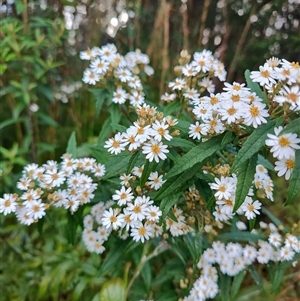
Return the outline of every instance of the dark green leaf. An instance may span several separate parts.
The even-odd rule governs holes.
[[[275,273],[273,278],[272,287],[272,291],[275,293],[277,293],[284,276],[284,273],[287,267],[286,265],[279,263],[277,269],[276,267]]]
[[[263,289],[263,282],[260,276],[254,267],[254,265],[249,265],[251,266],[248,266],[249,271],[252,277],[255,282],[259,287],[261,289]]]
[[[92,89],[88,89],[94,96],[96,100],[95,110],[96,116],[99,116],[101,110],[104,102],[108,94],[108,91],[105,89],[96,88]]]
[[[164,112],[164,116],[167,116],[172,114],[173,112],[178,111],[179,111],[182,106],[182,105],[183,104],[178,101],[175,100],[171,103],[166,105],[163,114]]]
[[[162,212],[162,221],[168,214],[168,213],[170,210],[176,203],[181,195],[181,193],[176,193],[178,194],[171,194],[164,198],[162,200],[160,204],[160,208]]]
[[[283,130],[281,131],[280,135],[287,133],[296,133],[299,137],[300,135],[300,117],[299,117],[295,119],[285,126]]]
[[[275,171],[273,164],[262,156],[263,155],[258,154],[258,157],[257,164],[263,165],[266,168],[272,171]]]
[[[173,193],[177,191],[178,189],[183,187],[187,181],[191,179],[199,170],[200,168],[200,164],[195,164],[193,167],[187,170],[176,178],[176,179],[173,178],[166,181],[160,189],[155,196],[155,199],[162,199],[168,195]]]
[[[268,210],[267,211],[266,207],[262,207],[262,212],[267,215],[270,219],[276,226],[277,227],[283,227],[282,222],[274,215]],[[286,231],[284,228],[283,231]]]
[[[255,92],[259,98],[260,97],[265,103],[268,103],[268,101],[267,97],[263,91],[261,89],[258,83],[252,81],[250,77],[250,71],[248,70],[246,70],[245,73],[244,73],[248,88],[250,88],[251,92]]]
[[[50,126],[57,127],[58,125],[58,123],[53,119],[47,115],[43,113],[39,112],[38,114],[38,118],[39,118],[41,124],[49,125]]]
[[[154,161],[150,162],[147,160],[146,159],[146,164],[145,162],[143,172],[140,179],[140,186],[143,187],[147,181],[151,172],[155,171],[158,164]]]
[[[126,174],[132,173],[131,172],[131,170],[135,167],[136,163],[139,158],[141,153],[139,152],[137,152],[133,154],[130,159],[127,167]]]
[[[256,217],[254,217],[254,218],[249,220],[249,231],[252,231],[254,229],[256,222]]]
[[[236,136],[235,133],[231,132],[228,131],[223,138],[221,143],[221,147],[222,149],[235,139]]]
[[[222,135],[214,137],[205,142],[201,143],[193,148],[186,154],[181,158],[179,162],[167,173],[166,178],[170,178],[178,174],[183,172],[193,166],[197,163],[201,162],[221,148],[221,143],[225,134],[222,134]]]
[[[121,173],[125,173],[127,167],[131,156],[129,153],[123,153],[116,155],[112,155],[105,163],[106,166],[110,168],[107,168],[107,171],[103,178],[103,179],[107,179],[117,175],[120,175]]]
[[[111,123],[111,125],[112,129],[120,132],[126,132],[127,127],[126,129],[126,127],[119,124]]]
[[[229,299],[230,285],[231,281],[231,277],[227,275],[220,273],[219,280],[218,280],[220,292],[223,292],[220,295],[222,301],[228,301]]]
[[[287,205],[291,203],[296,197],[299,194],[300,190],[300,150],[297,150],[295,156],[295,161],[294,168],[292,172],[291,177],[289,181],[289,185],[288,190],[286,202],[285,201],[284,205]]]
[[[71,215],[70,211],[67,211],[67,220],[66,231],[68,242],[73,245],[75,245],[76,236],[76,232],[78,225],[78,224],[76,220],[72,214]]]
[[[147,290],[147,292],[149,292],[151,288],[152,276],[151,267],[149,261],[144,264],[144,265],[141,272],[141,275],[144,281],[145,286]]]
[[[68,141],[67,150],[66,148],[66,153],[71,154],[75,159],[77,156],[77,146],[76,137],[76,133],[73,131]]]
[[[171,146],[179,147],[183,149],[184,150],[188,151],[192,148],[195,147],[195,144],[192,142],[191,141],[176,137],[175,137],[170,141],[165,141],[164,144]]]
[[[114,104],[113,103],[110,107],[109,111],[111,115],[111,123],[114,124],[119,124],[122,115],[119,109],[118,105]]]
[[[237,175],[237,184],[235,200],[233,211],[236,212],[243,203],[245,199],[249,192],[249,190],[252,185],[256,168],[257,156],[254,155],[253,157],[243,163],[238,170]]]
[[[249,136],[240,150],[237,155],[233,164],[231,168],[232,173],[236,171],[243,163],[249,159],[255,154],[265,145],[265,141],[267,137],[267,134],[272,132],[274,127],[276,123],[276,120],[272,120],[274,121],[270,121],[267,123],[262,125],[253,131],[253,133]]]

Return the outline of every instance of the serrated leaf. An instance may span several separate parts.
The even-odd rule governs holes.
[[[200,168],[200,164],[195,164],[193,167],[187,170],[180,175],[175,179],[170,179],[166,182],[163,185],[160,189],[155,196],[155,199],[162,199],[168,195],[173,193],[177,191],[178,189],[179,188],[185,186],[185,183],[189,180],[198,172]]]
[[[126,297],[126,289],[124,281],[120,278],[115,278],[106,282],[103,286],[100,292],[100,301],[117,301],[115,300],[121,301],[125,301]]]
[[[111,156],[105,163],[106,166],[110,168],[107,168],[107,171],[103,178],[103,179],[107,179],[125,172],[129,162],[131,155],[128,153],[120,153],[122,154],[115,155],[114,154],[112,158]]]
[[[181,194],[182,193],[176,193],[178,194],[173,194],[169,195],[162,200],[159,206],[162,212],[162,221],[168,214],[168,213],[170,210],[178,200]]]
[[[221,149],[221,143],[223,138],[225,134],[224,134],[217,136],[210,139],[209,140],[202,143],[193,148],[178,161],[176,165],[167,173],[166,178],[170,178],[173,177],[178,174],[183,172],[193,166],[197,163],[201,162],[213,154],[218,150]]]
[[[236,191],[235,202],[233,210],[235,213],[243,203],[245,199],[249,192],[249,190],[252,185],[256,168],[257,156],[254,156],[242,164],[238,170],[237,175],[237,182]]]
[[[179,147],[183,149],[183,150],[187,150],[187,151],[196,146],[195,144],[188,140],[176,137],[175,136],[172,140],[168,141],[164,141],[164,144],[171,146]]]
[[[77,148],[76,135],[75,131],[73,131],[68,141],[67,150],[66,148],[66,153],[71,154],[75,159],[77,156]]]
[[[235,172],[243,163],[249,159],[255,154],[265,145],[265,141],[268,133],[271,133],[276,123],[276,120],[272,120],[274,121],[270,121],[267,123],[262,125],[253,131],[253,132],[248,138],[245,142],[241,149],[239,151],[232,165],[231,169],[231,173]]]
[[[300,133],[300,117],[295,119],[285,126],[283,130],[281,131],[280,135],[287,133],[296,133],[299,137]]]
[[[250,74],[251,74],[249,70],[246,70],[244,74],[247,83],[247,87],[250,88],[251,92],[255,92],[259,98],[260,97],[264,102],[264,103],[268,103],[268,101],[267,97],[263,91],[261,89],[258,83],[252,81],[251,77],[250,79]]]
[[[295,162],[294,167],[292,172],[291,177],[289,180],[289,184],[287,194],[287,198],[285,203],[284,204],[285,206],[291,203],[296,197],[299,194],[300,190],[300,150],[297,150],[295,154]]]

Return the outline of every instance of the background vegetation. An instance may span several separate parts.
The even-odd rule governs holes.
[[[95,144],[106,115],[95,116],[95,97],[81,81],[86,64],[79,59],[79,52],[95,45],[100,46],[108,42],[114,42],[121,54],[138,48],[149,55],[155,74],[146,86],[148,99],[159,101],[168,80],[174,77],[173,69],[182,48],[192,52],[206,48],[212,50],[219,59],[223,61],[228,72],[228,81],[243,81],[243,71],[248,68],[255,70],[267,57],[275,56],[292,61],[300,61],[300,5],[298,1],[270,0],[253,1],[231,0],[176,0],[162,1],[144,0],[129,1],[115,0],[65,1],[47,0],[39,1],[15,0],[2,3],[0,13],[1,18],[0,35],[1,43],[0,60],[1,80],[0,150],[1,180],[0,194],[13,190],[15,181],[19,177],[22,166],[30,162],[44,163],[47,159],[58,159],[64,153],[70,133],[75,130],[80,155],[91,155],[91,147]],[[58,211],[56,215],[45,220],[42,234],[39,225],[24,227],[16,224],[14,219],[1,216],[1,259],[0,284],[1,300],[97,300],[97,294],[105,281],[111,276],[112,264],[120,266],[120,272],[127,261],[137,263],[138,257],[131,254],[124,262],[119,261],[119,252],[112,240],[111,252],[102,257],[86,252],[80,240],[80,229],[74,246],[68,243],[65,231],[67,220],[64,214]],[[133,297],[140,297],[139,287],[152,284],[156,290],[169,279],[173,279],[173,285],[170,289],[170,300],[176,296],[176,288],[180,288],[182,262],[169,250],[165,256],[174,258],[163,266],[163,261],[144,267],[153,271],[154,279],[146,279],[147,272],[140,277],[133,288]],[[300,297],[300,288],[293,273],[284,280],[276,300],[295,300]],[[293,225],[299,218],[299,208],[296,204],[286,208],[282,207],[284,200],[284,188],[279,193],[275,209],[286,223]],[[255,296],[256,300],[273,300],[269,290],[269,282],[263,283],[264,290],[258,291],[250,279],[240,296]],[[285,180],[276,184],[285,187]],[[136,248],[136,254],[140,254],[143,250]]]

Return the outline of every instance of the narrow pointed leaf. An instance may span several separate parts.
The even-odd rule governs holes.
[[[274,121],[270,121],[267,123],[262,125],[253,131],[253,132],[248,138],[238,153],[233,164],[231,168],[231,172],[235,172],[245,161],[249,159],[255,154],[265,145],[265,141],[267,137],[267,134],[273,132],[273,129],[276,123],[276,120],[272,120]]]
[[[248,193],[253,181],[256,167],[257,157],[258,156],[254,156],[242,164],[238,170],[237,177],[237,185],[236,192],[235,203],[233,211],[236,212],[240,206],[241,206],[245,199]]]
[[[106,174],[104,175],[103,179],[107,179],[121,174],[122,173],[124,173],[128,165],[130,158],[131,157],[129,153],[120,153],[122,154],[114,155],[108,159],[105,163],[105,165],[109,167],[107,170]]]
[[[112,118],[108,117],[103,124],[100,132],[98,138],[98,143],[97,143],[99,147],[102,147],[104,142],[108,137],[111,130],[111,119]]]
[[[296,197],[299,194],[300,190],[300,150],[297,150],[295,156],[295,163],[293,171],[291,177],[289,181],[289,185],[288,190],[286,202],[285,201],[284,205],[287,205],[291,203]]]
[[[244,73],[248,88],[250,88],[251,92],[255,92],[259,98],[260,97],[266,104],[268,101],[268,100],[265,94],[261,89],[258,83],[252,81],[251,77],[250,79],[250,74],[251,74],[249,70],[246,70],[245,73]]]
[[[172,146],[179,147],[185,150],[189,150],[196,146],[194,143],[188,140],[176,137],[173,138],[173,139],[169,141],[165,141],[164,144]]]
[[[240,272],[240,273],[235,276],[234,276],[231,288],[230,295],[230,300],[234,301],[237,294],[238,293],[242,283],[246,274],[246,271],[244,270]]]
[[[73,131],[68,141],[67,149],[66,151],[67,153],[72,155],[75,159],[77,156],[77,146],[76,137],[76,133]]]
[[[292,121],[287,125],[284,128],[281,132],[280,135],[282,134],[289,133],[296,133],[299,137],[300,133],[300,117],[297,118]]]
[[[162,199],[168,195],[174,193],[180,187],[184,186],[186,182],[192,178],[199,170],[200,168],[200,164],[196,164],[191,168],[187,170],[176,178],[177,179],[171,179],[164,183],[164,184],[155,196],[155,199]]]
[[[178,200],[181,194],[182,193],[176,193],[178,194],[173,194],[169,195],[162,200],[160,204],[160,208],[162,212],[162,221],[168,214],[168,213],[170,210]]]
[[[197,163],[204,161],[207,158],[213,154],[218,150],[221,149],[221,144],[222,140],[225,135],[226,134],[223,134],[212,138],[205,142],[201,143],[193,148],[178,161],[176,165],[167,173],[166,178],[170,178],[173,177],[178,174],[183,172],[193,166]]]

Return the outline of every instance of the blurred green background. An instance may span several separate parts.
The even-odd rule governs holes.
[[[114,42],[121,54],[137,49],[149,55],[155,74],[145,85],[147,96],[153,103],[158,102],[169,80],[174,78],[173,68],[176,64],[181,50],[186,49],[191,53],[205,48],[210,50],[223,62],[228,73],[227,81],[243,81],[244,69],[256,70],[267,58],[274,56],[292,61],[300,61],[300,2],[296,0],[167,0],[126,0],[41,0],[35,1],[8,0],[0,2],[0,70],[1,74],[0,83],[0,161],[1,181],[0,194],[13,191],[23,166],[30,162],[44,163],[48,159],[58,160],[65,151],[69,136],[75,130],[81,155],[91,155],[90,148],[96,141],[105,118],[105,112],[97,117],[95,113],[95,97],[81,81],[87,62],[79,60],[79,52],[91,47]],[[57,212],[56,217],[45,219],[43,235],[39,233],[39,226],[24,227],[16,224],[15,218],[1,216],[1,241],[0,300],[92,300],[106,280],[97,271],[101,264],[99,256],[88,254],[80,242],[80,232],[76,246],[70,246],[65,237],[64,227],[67,222],[63,213]],[[299,220],[299,207],[295,204],[287,208],[283,207],[285,181],[281,180],[276,184],[284,189],[276,190],[277,203],[272,204],[272,211],[290,225]],[[277,300],[296,300],[295,291],[288,299],[289,289],[286,294],[280,295]],[[268,300],[268,290],[260,297]],[[281,290],[287,288],[288,277]],[[254,283],[250,283],[249,287],[255,289]]]

